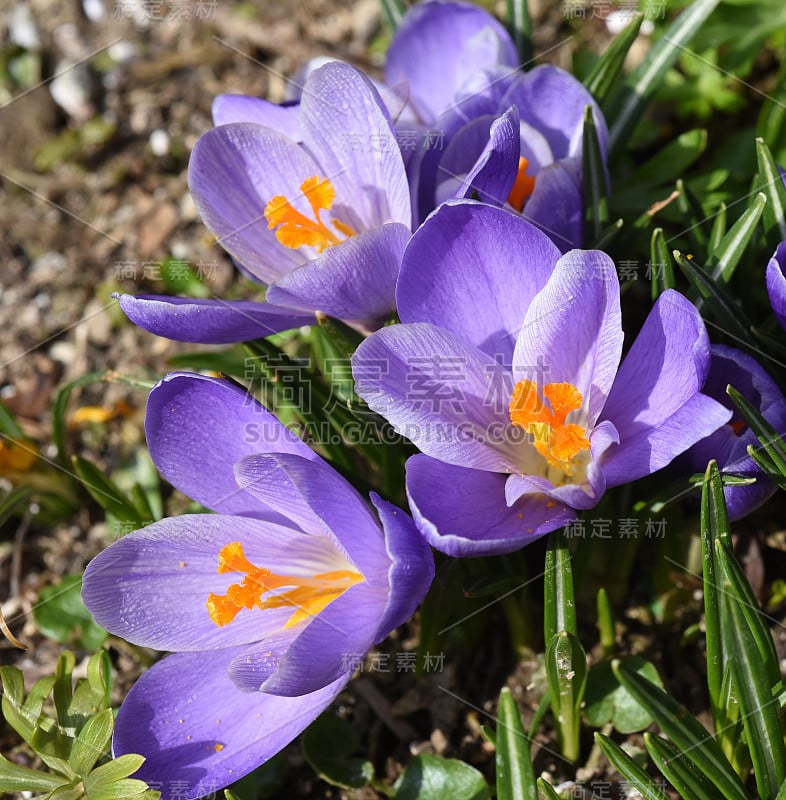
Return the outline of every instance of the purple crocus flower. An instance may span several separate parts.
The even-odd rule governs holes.
[[[726,393],[726,386],[731,385],[753,404],[778,432],[786,432],[786,400],[775,382],[752,356],[729,346],[713,344],[710,371],[702,391],[729,408],[733,415],[728,423],[697,443],[685,454],[684,462],[693,471],[704,472],[710,459],[716,460],[722,472],[756,478],[756,483],[749,485],[724,486],[724,493],[729,516],[732,521],[742,518],[766,501],[774,492],[776,487],[748,454],[748,446],[760,447],[760,443]]]
[[[552,65],[542,65],[524,74],[519,70],[516,49],[504,28],[484,10],[464,3],[435,1],[413,6],[391,42],[386,64],[386,82],[408,99],[408,109],[415,112],[419,125],[406,121],[398,125],[403,148],[409,134],[417,151],[407,158],[416,224],[422,221],[442,200],[471,197],[512,209],[543,229],[563,252],[583,242],[583,202],[581,173],[584,111],[588,105],[592,111],[603,156],[606,152],[608,135],[604,117],[590,93],[570,74]]]
[[[786,330],[786,241],[782,241],[778,246],[772,257],[769,261],[766,270],[766,285],[771,305],[778,321],[782,327]]]
[[[674,290],[661,295],[621,365],[622,333],[619,286],[613,262],[603,252],[574,250],[564,255],[539,229],[501,209],[467,201],[446,203],[429,218],[411,240],[404,257],[396,295],[402,324],[380,330],[361,344],[352,362],[358,394],[422,451],[407,462],[407,492],[415,521],[429,543],[452,556],[508,553],[575,518],[576,511],[596,506],[605,490],[652,473],[729,420],[730,411],[700,391],[709,370],[710,352],[706,331],[696,308]]]
[[[252,98],[224,100],[218,118],[247,120],[220,125],[199,138],[189,162],[189,186],[204,222],[249,277],[267,286],[266,303],[256,303],[124,295],[119,300],[128,317],[146,329],[169,338],[208,343],[224,343],[259,337],[312,321],[317,310],[367,329],[377,328],[394,309],[394,289],[401,257],[410,233],[411,212],[407,178],[390,117],[373,84],[352,66],[333,61],[309,74],[299,105],[288,108],[250,102]]]
[[[408,515],[372,494],[376,515],[347,482],[254,400],[227,381],[181,373],[168,376],[153,389],[148,402],[146,429],[151,455],[164,478],[216,514],[188,514],[162,520],[117,540],[88,565],[83,580],[83,601],[100,624],[134,644],[174,652],[145,672],[126,697],[118,714],[113,744],[115,755],[136,751],[147,758],[138,776],[163,788],[162,798],[197,798],[235,781],[270,758],[296,736],[334,699],[350,678],[356,660],[411,616],[434,577],[432,555]]]

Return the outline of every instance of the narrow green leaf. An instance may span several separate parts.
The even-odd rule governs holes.
[[[685,276],[699,293],[701,297],[708,301],[707,304],[714,314],[720,327],[730,336],[755,349],[755,344],[750,334],[750,324],[740,308],[729,296],[725,286],[714,281],[708,273],[693,260],[685,258],[679,251],[675,250],[673,254],[676,261]]]
[[[108,749],[114,726],[114,717],[112,709],[106,709],[87,721],[74,742],[69,759],[69,763],[74,771],[79,775],[86,776],[95,765],[99,759]]]
[[[606,227],[598,240],[595,244],[595,249],[603,250],[607,248],[608,244],[615,239],[624,226],[624,222],[623,219],[619,218]]]
[[[134,523],[142,526],[146,520],[142,519],[138,510],[132,500],[94,464],[76,454],[72,459],[73,466],[83,485],[94,500],[107,512],[123,521]]]
[[[591,72],[583,81],[584,85],[599,105],[603,108],[611,90],[622,71],[626,56],[638,34],[644,18],[642,14],[634,14],[630,22],[615,38],[597,62]]]
[[[0,501],[0,525],[2,525],[20,508],[25,505],[34,491],[32,487],[28,486],[20,486],[8,492]]]
[[[716,557],[723,588],[723,627],[724,643],[728,649],[733,683],[735,687],[760,798],[773,798],[786,780],[786,750],[777,699],[772,696],[772,688],[775,684],[760,651],[760,637],[755,631],[756,624],[751,621],[750,607],[739,594],[737,582],[730,567],[733,556],[721,542],[716,542]]]
[[[752,589],[742,568],[734,556],[730,545],[721,541],[716,544],[716,560],[719,578],[730,582],[732,596],[740,605],[742,614],[756,646],[759,663],[763,669],[767,686],[772,688],[780,679],[779,661],[770,630],[765,623]],[[717,544],[721,547],[719,559],[717,552]],[[722,629],[725,627],[722,620]]]
[[[566,629],[557,634],[548,642],[545,660],[547,680],[563,756],[571,762],[577,762],[580,755],[580,743],[581,721],[580,706],[583,699],[587,681],[586,654],[578,638]]]
[[[84,780],[84,784],[87,795],[92,800],[92,791],[127,778],[134,773],[141,767],[145,760],[142,755],[134,754],[124,754],[92,770]]]
[[[687,757],[663,739],[646,732],[644,738],[646,748],[655,765],[678,792],[684,800],[724,800],[723,794],[698,770],[690,762]]]
[[[765,98],[760,111],[756,127],[756,132],[765,142],[776,143],[780,139],[786,119],[786,61],[781,61],[781,68],[774,89],[769,92]]]
[[[72,393],[76,388],[100,382],[106,379],[107,371],[101,371],[85,374],[65,385],[57,392],[52,408],[52,422],[53,426],[52,437],[57,449],[58,459],[63,467],[69,467],[66,449],[66,440],[67,422],[66,417],[68,404]]]
[[[72,674],[76,663],[74,654],[66,649],[58,659],[55,674],[56,678],[53,689],[53,694],[58,722],[65,728],[68,724],[68,710],[73,697]]]
[[[421,754],[412,759],[394,785],[394,800],[443,800],[447,798],[461,798],[461,800],[488,800],[490,796],[488,787],[481,773],[466,763],[453,759],[447,759],[427,754]]]
[[[609,221],[607,180],[603,155],[601,151],[596,127],[591,106],[587,105],[584,112],[583,135],[583,194],[585,213],[585,240],[597,243]]]
[[[537,787],[540,794],[548,800],[562,800],[561,796],[556,791],[553,786],[542,778],[537,778]]]
[[[653,47],[639,66],[627,79],[623,88],[614,99],[608,116],[610,123],[610,150],[613,154],[628,140],[634,128],[643,114],[651,96],[661,84],[667,72],[674,64],[693,36],[717,6],[720,0],[696,0],[670,25],[663,36]]]
[[[632,186],[662,186],[669,184],[682,177],[688,169],[699,158],[706,148],[707,142],[707,132],[703,129],[693,129],[683,133],[670,142],[632,174],[627,180]]]
[[[786,188],[777,165],[768,146],[763,139],[757,137],[756,142],[759,188],[767,197],[767,202],[763,215],[763,223],[768,245],[771,251],[775,249],[779,242],[786,239]]]
[[[11,666],[0,666],[0,681],[2,681],[3,695],[3,699],[7,702],[18,708],[22,708],[24,701],[24,679],[23,674],[17,667]]]
[[[659,785],[655,783],[649,775],[623,750],[612,740],[600,733],[595,733],[595,742],[614,768],[627,780],[631,782],[645,800],[667,800],[667,795]]]
[[[524,731],[520,715],[514,698],[506,686],[500,693],[498,713],[498,725],[496,735],[496,778],[497,800],[537,800],[537,792],[536,779],[531,759],[529,741]]]
[[[608,656],[613,653],[616,647],[616,632],[614,619],[610,601],[607,592],[602,586],[598,591],[596,599],[597,619],[597,624],[602,652],[604,657]]]
[[[786,800],[786,781],[781,786],[774,800]]]
[[[14,439],[22,439],[26,438],[24,433],[17,422],[14,416],[8,409],[4,403],[0,399],[0,432]]]
[[[767,200],[766,196],[761,193],[755,197],[750,205],[715,248],[710,250],[706,269],[711,273],[713,280],[728,283],[731,279],[738,264],[755,233]]]
[[[725,203],[721,201],[719,208],[714,217],[713,225],[710,234],[708,242],[708,253],[711,258],[719,246],[726,232],[727,218],[727,207]]]
[[[511,34],[522,64],[526,66],[533,59],[532,27],[528,4],[528,0],[507,0],[507,27]]]
[[[399,26],[405,13],[405,8],[402,0],[381,0],[382,10],[385,18],[394,33]]]
[[[786,443],[757,409],[732,386],[727,386],[727,393],[735,404],[748,425],[757,437],[764,451],[777,469],[786,477]]]
[[[0,755],[0,792],[50,792],[58,787],[69,783],[69,779],[63,776],[46,773],[15,764]]]
[[[726,714],[721,693],[725,664],[720,624],[720,598],[718,592],[718,578],[715,560],[714,541],[730,538],[729,523],[720,475],[716,462],[712,461],[708,466],[702,489],[700,522],[701,526],[702,559],[703,567],[703,588],[705,615],[707,678],[711,709],[717,733],[726,725]]]
[[[88,661],[87,674],[87,678],[88,684],[92,691],[103,698],[103,703],[104,707],[109,707],[111,702],[112,680],[112,664],[110,654],[105,650],[100,650],[92,655]]]
[[[125,800],[136,797],[141,797],[148,789],[146,782],[138,779],[130,779],[126,778],[106,784],[93,787],[90,792],[88,800]]]
[[[740,779],[725,757],[717,744],[704,727],[688,711],[665,692],[644,678],[615,661],[612,668],[620,681],[644,708],[648,710],[657,724],[679,750],[683,751],[696,768],[708,776],[724,795],[726,800],[748,800],[746,791]]]
[[[668,248],[662,228],[656,228],[653,232],[651,240],[650,262],[651,272],[651,297],[654,302],[665,290],[675,288],[675,282],[672,258]]]
[[[568,547],[567,540],[562,531],[558,530],[550,534],[544,564],[544,639],[547,644],[561,631],[567,631],[575,636],[577,632],[575,601],[572,571],[572,556]]]

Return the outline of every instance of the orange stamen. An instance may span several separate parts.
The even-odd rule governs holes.
[[[544,456],[550,465],[557,468],[566,469],[572,459],[582,451],[589,449],[590,445],[586,431],[582,426],[574,423],[567,424],[565,420],[570,412],[580,409],[583,401],[582,393],[568,382],[544,384],[543,396],[548,402],[548,407],[540,395],[535,382],[523,379],[515,385],[509,408],[510,417],[513,424],[523,428],[533,436],[533,444],[538,453]]]
[[[320,252],[326,248],[337,244],[355,234],[354,230],[348,225],[336,219],[332,220],[332,227],[344,238],[341,238],[321,220],[320,213],[324,210],[330,210],[335,199],[335,189],[327,178],[312,176],[304,181],[300,187],[311,207],[314,219],[310,219],[294,208],[282,194],[274,197],[265,205],[264,216],[270,229],[277,228],[276,237],[281,244],[294,250],[302,246],[313,246]]]
[[[741,419],[734,422],[728,423],[731,427],[735,435],[739,438],[744,433],[746,428],[746,424],[745,420]]]
[[[316,615],[351,586],[364,579],[361,574],[351,569],[337,570],[317,574],[312,577],[278,575],[265,568],[257,567],[246,558],[241,542],[233,542],[220,549],[217,570],[219,574],[237,572],[245,575],[241,582],[229,585],[226,595],[209,594],[206,605],[211,619],[219,628],[231,623],[242,609],[267,609],[291,606],[295,609],[284,627],[290,627],[307,617]],[[287,591],[269,596],[263,600],[261,596],[272,590],[286,587],[294,587]]]
[[[512,189],[507,199],[507,201],[514,209],[520,213],[523,209],[525,203],[534,190],[536,179],[526,174],[528,166],[528,159],[520,155],[517,175]]]

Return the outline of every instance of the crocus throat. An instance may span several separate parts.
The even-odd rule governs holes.
[[[333,230],[321,220],[320,213],[324,210],[330,210],[335,199],[335,189],[327,178],[312,176],[303,182],[300,188],[310,205],[313,213],[313,220],[296,210],[282,194],[274,197],[265,205],[264,216],[270,229],[277,228],[276,237],[281,244],[294,250],[302,246],[313,246],[321,253],[325,248],[335,245],[356,234],[354,230],[348,225],[336,219],[332,219]]]
[[[507,199],[507,201],[514,209],[520,213],[523,209],[525,203],[534,190],[536,179],[526,174],[528,166],[528,159],[520,155],[517,175],[512,189]]]
[[[306,618],[315,616],[351,586],[363,580],[363,575],[353,570],[337,570],[316,574],[311,577],[278,575],[265,568],[258,567],[246,559],[241,542],[233,542],[220,549],[217,572],[221,574],[235,572],[246,575],[241,582],[230,585],[225,596],[209,593],[207,607],[211,620],[220,628],[232,622],[241,609],[267,609],[291,606],[295,609],[284,628],[289,628]],[[271,595],[264,599],[263,595],[273,590],[286,587],[294,587],[284,592]]]
[[[568,472],[572,460],[581,452],[589,449],[590,445],[585,428],[575,423],[565,423],[568,413],[581,409],[583,396],[575,386],[566,382],[544,384],[542,394],[548,404],[542,399],[535,381],[521,380],[515,385],[509,408],[510,417],[513,424],[523,428],[533,437],[533,445],[551,466]]]

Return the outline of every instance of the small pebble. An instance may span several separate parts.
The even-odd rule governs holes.
[[[156,129],[151,134],[149,138],[150,147],[154,155],[161,157],[165,156],[169,153],[170,143],[170,138],[166,131],[160,129]]]

